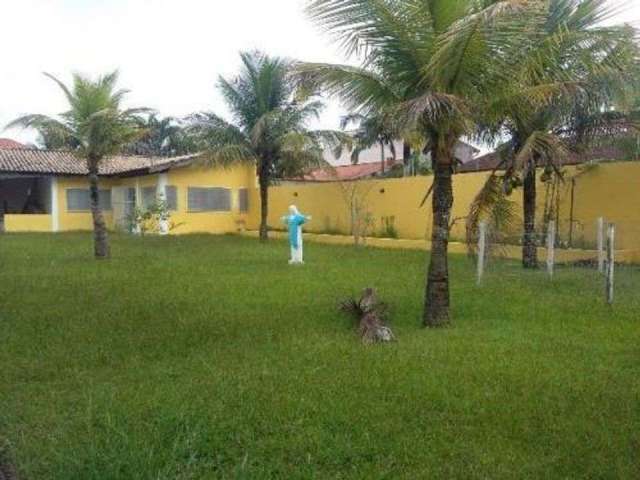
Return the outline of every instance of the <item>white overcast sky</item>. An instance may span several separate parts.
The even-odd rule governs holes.
[[[41,74],[45,70],[66,81],[70,80],[70,72],[77,71],[93,75],[119,68],[121,86],[131,90],[127,103],[131,106],[147,106],[158,110],[161,115],[183,116],[196,111],[208,109],[225,114],[224,105],[215,88],[218,75],[231,76],[237,71],[239,64],[238,51],[258,48],[270,54],[312,61],[342,61],[338,49],[308,21],[304,13],[305,0],[2,0],[0,38],[0,136],[32,141],[33,134],[19,130],[1,131],[10,120],[24,113],[57,114],[65,109],[64,98],[53,83]],[[337,104],[326,109],[321,123],[325,128],[337,128],[341,111]]]
[[[144,106],[157,109],[161,115],[183,116],[196,111],[209,109],[225,114],[224,106],[214,87],[218,75],[231,76],[237,71],[239,50],[260,49],[270,54],[310,61],[344,61],[337,47],[308,20],[303,11],[306,0],[2,0],[0,37],[0,136],[26,141],[34,140],[33,133],[21,131],[1,131],[8,121],[24,113],[57,114],[65,108],[64,99],[53,83],[41,74],[45,70],[68,82],[72,70],[94,75],[118,68],[121,74],[121,86],[131,90],[128,106]],[[324,113],[320,126],[337,129],[341,108],[333,103]],[[621,21],[640,22],[640,0],[632,0]]]

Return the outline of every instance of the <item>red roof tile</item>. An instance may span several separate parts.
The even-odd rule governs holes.
[[[315,181],[319,182],[341,180],[352,180],[370,177],[382,173],[382,167],[381,162],[372,162],[353,165],[347,165],[315,170],[305,175],[302,180],[307,181]],[[391,168],[398,163],[388,159],[386,166],[387,170]]]
[[[4,138],[0,138],[0,149],[11,149],[22,148],[26,148],[25,145],[11,139]]]
[[[13,173],[63,175],[87,175],[88,171],[84,160],[77,157],[74,153],[66,151],[53,151],[22,148],[18,149],[0,149],[0,173]],[[100,166],[100,175],[124,175],[141,171],[156,172],[165,170],[172,167],[179,166],[189,163],[199,155],[195,154],[176,157],[169,157],[115,156],[104,159]]]
[[[600,147],[594,147],[587,151],[580,154],[571,151],[563,163],[563,165],[575,165],[595,161],[616,161],[629,160],[629,154],[625,152],[622,148],[614,146],[604,146]],[[458,167],[456,172],[463,173],[492,170],[499,166],[500,162],[500,158],[495,151],[472,160]]]

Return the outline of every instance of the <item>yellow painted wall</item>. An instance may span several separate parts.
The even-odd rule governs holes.
[[[575,212],[574,216],[580,223],[574,227],[574,236],[582,236],[595,242],[597,217],[603,216],[607,222],[612,222],[616,224],[616,244],[619,249],[640,249],[640,162],[624,162],[610,165],[600,165],[577,178],[576,182],[574,208]],[[570,189],[568,184],[565,189],[561,210],[563,218],[567,218],[570,200]]]
[[[168,185],[178,187],[178,210],[171,213],[171,221],[178,226],[170,233],[179,234],[200,232],[215,233],[225,233],[236,232],[244,229],[248,219],[248,214],[239,212],[238,195],[241,188],[255,188],[255,169],[250,164],[228,168],[183,167],[168,171]],[[61,231],[80,230],[92,230],[92,218],[90,212],[69,212],[67,208],[66,189],[75,188],[88,188],[87,178],[82,177],[60,177],[58,183],[59,227]],[[217,187],[230,188],[232,192],[232,212],[189,212],[187,201],[188,187]],[[158,184],[159,174],[125,178],[104,178],[100,180],[100,189],[110,189],[114,187],[132,187],[140,189]],[[113,213],[105,210],[104,215],[109,229],[114,227]],[[138,191],[139,199],[142,191]],[[250,201],[249,209],[253,208]]]
[[[52,219],[51,215],[43,214],[4,214],[4,228],[6,232],[50,232],[52,227]]]
[[[295,203],[303,212],[313,216],[313,220],[307,227],[310,232],[348,234],[350,230],[350,210],[345,196],[355,187],[374,218],[374,232],[380,232],[383,217],[394,217],[394,225],[401,239],[424,239],[430,236],[431,215],[430,202],[420,209],[419,205],[431,183],[432,177],[412,177],[407,178],[338,183],[286,183],[270,188],[270,209],[269,222],[272,227],[281,227],[280,217],[286,213],[288,205]],[[178,188],[178,211],[172,213],[172,221],[180,225],[172,232],[177,234],[197,232],[218,233],[236,232],[244,228],[255,229],[259,226],[260,206],[254,168],[248,165],[224,169],[197,167],[178,168],[168,172],[168,184]],[[623,250],[640,250],[640,162],[622,162],[597,166],[575,178],[573,209],[573,231],[574,245],[589,248],[594,246],[596,219],[601,216],[617,225],[617,248]],[[470,204],[488,177],[488,173],[469,173],[454,176],[454,191],[455,199],[452,217],[457,220],[452,231],[452,239],[464,239],[464,220]],[[198,187],[224,187],[232,189],[232,212],[187,212],[187,190],[189,186]],[[76,230],[88,230],[92,228],[91,214],[87,212],[75,213],[67,211],[65,189],[70,188],[87,188],[87,180],[81,177],[58,178],[59,227],[61,231]],[[51,216],[16,216],[6,215],[5,222],[7,231],[51,231]],[[571,203],[571,181],[567,181],[561,190],[559,234],[563,240],[569,235]],[[112,188],[116,186],[142,187],[156,185],[159,176],[152,175],[143,177],[101,180],[101,188]],[[240,213],[238,207],[238,192],[240,188],[249,188],[249,214]],[[538,213],[542,215],[546,185],[538,184]],[[512,197],[520,213],[522,192],[518,189]],[[113,228],[113,216],[111,212],[104,212],[108,227]],[[568,179],[576,173],[576,167],[566,168]]]
[[[84,177],[59,177],[57,182],[58,186],[57,194],[58,196],[59,222],[59,231],[66,231],[89,230],[93,228],[92,216],[90,211],[82,212],[72,212],[68,211],[66,190],[77,188],[88,188],[88,180]],[[117,183],[110,179],[101,179],[99,185],[99,189],[110,189]],[[113,217],[112,212],[106,211],[102,211],[108,228],[112,228],[113,224]]]
[[[383,217],[394,217],[394,225],[398,232],[400,238],[415,239],[424,239],[429,235],[432,215],[429,201],[423,208],[420,204],[431,184],[432,176],[336,183],[288,183],[270,188],[269,217],[269,224],[274,227],[280,227],[280,217],[286,214],[289,205],[296,204],[301,211],[314,217],[307,227],[308,231],[320,233],[337,233],[348,234],[350,230],[350,209],[348,200],[351,189],[357,189],[357,194],[364,202],[368,211],[372,214],[374,223],[373,228],[376,233],[381,229]],[[459,175],[454,176],[454,189],[456,198],[453,211],[453,218],[466,215],[467,208],[486,180],[488,174]],[[259,225],[259,200],[258,193],[254,192],[253,204],[257,206],[252,212],[250,225],[253,230]],[[463,221],[454,227],[453,236],[463,235],[464,229]]]
[[[172,233],[180,234],[201,232],[212,233],[227,233],[245,230],[249,215],[239,212],[238,195],[241,188],[255,188],[255,167],[248,165],[242,165],[226,168],[189,167],[171,170],[168,177],[168,184],[178,188],[178,211],[172,212],[171,221],[178,225]],[[188,187],[217,187],[228,188],[232,190],[232,212],[189,212],[187,203]],[[256,208],[250,194],[249,210]]]
[[[336,183],[287,183],[270,188],[269,224],[273,227],[280,227],[280,217],[285,214],[289,205],[294,203],[305,213],[314,216],[307,229],[311,232],[348,234],[350,229],[350,213],[349,204],[345,197],[345,189],[357,188],[366,201],[367,208],[373,215],[375,232],[380,232],[383,217],[395,217],[394,224],[400,238],[413,239],[424,239],[429,237],[432,218],[430,201],[420,209],[420,203],[431,184],[432,176]],[[617,225],[617,249],[640,249],[640,162],[620,162],[596,166],[577,177],[574,193],[573,235],[575,243],[589,248],[595,244],[595,229],[597,218],[601,216]],[[457,219],[452,232],[452,239],[464,239],[464,219],[467,215],[469,206],[488,177],[487,172],[454,175],[454,203],[452,218]],[[566,239],[569,233],[571,202],[571,182],[567,181],[561,190],[560,215],[560,237]],[[259,224],[259,199],[257,190],[252,192],[252,206],[249,227],[255,230]],[[546,184],[538,183],[538,214],[543,215]],[[517,203],[517,212],[521,212],[522,190],[516,190],[510,199]],[[576,167],[567,167],[565,176],[569,178],[576,173]]]

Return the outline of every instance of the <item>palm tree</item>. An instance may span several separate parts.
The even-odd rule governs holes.
[[[46,125],[41,125],[38,129],[38,133],[37,146],[46,150],[76,150],[79,146],[78,140],[66,134],[66,132]]]
[[[359,156],[361,152],[366,150],[377,144],[380,148],[381,172],[384,174],[386,166],[386,148],[388,147],[391,154],[395,161],[396,153],[394,141],[399,137],[399,133],[395,127],[391,116],[380,113],[374,115],[364,116],[358,113],[352,113],[343,117],[341,121],[341,127],[344,131],[351,124],[358,126],[353,134],[354,146],[351,155],[351,162],[356,165],[359,161]]]
[[[404,129],[419,132],[433,161],[434,173],[433,183],[431,252],[425,294],[424,324],[431,327],[445,326],[450,322],[448,252],[450,217],[453,202],[452,177],[455,162],[454,147],[460,138],[474,131],[477,112],[473,108],[495,93],[508,79],[505,75],[513,40],[517,40],[517,32],[527,24],[516,14],[525,8],[523,2],[514,1],[432,0],[313,0],[308,7],[308,15],[340,42],[348,56],[355,55],[362,59],[361,66],[322,64],[302,64],[298,69],[302,81],[336,95],[352,110],[365,116],[380,111],[394,111]]]
[[[295,89],[296,85],[290,74],[292,62],[283,58],[271,57],[259,52],[241,53],[242,70],[236,77],[230,80],[219,77],[218,87],[232,114],[235,123],[231,123],[214,113],[207,112],[191,115],[189,130],[198,140],[199,144],[206,153],[204,157],[209,164],[228,164],[238,162],[251,162],[256,165],[260,191],[261,207],[260,240],[266,241],[268,237],[268,188],[276,179],[300,176],[307,170],[324,164],[324,150],[326,146],[335,147],[336,143],[346,140],[346,135],[329,131],[311,131],[308,127],[309,120],[317,118],[323,106],[320,102],[310,100]]]
[[[86,162],[90,188],[90,201],[94,230],[94,252],[97,259],[109,258],[110,253],[106,226],[99,203],[99,168],[103,160],[110,155],[118,153],[122,148],[140,135],[138,115],[149,109],[122,109],[122,102],[128,90],[117,89],[118,71],[113,71],[94,80],[81,74],[73,74],[73,84],[70,88],[51,74],[44,74],[56,83],[64,94],[70,107],[57,118],[38,114],[31,114],[18,118],[9,124],[7,128],[19,126],[26,128],[32,128],[65,141],[68,146],[76,146],[75,153]]]
[[[137,155],[156,156],[164,156],[181,155],[195,152],[195,147],[194,142],[183,127],[179,121],[172,117],[159,118],[156,114],[150,114],[147,118],[142,121],[140,126],[145,131],[145,135],[131,144],[126,146],[125,152]]]
[[[509,191],[514,186],[523,186],[523,216],[524,222],[522,262],[525,268],[536,268],[538,264],[536,233],[536,169],[542,167],[546,170],[544,179],[554,174],[561,175],[560,167],[569,149],[583,148],[592,141],[621,126],[619,115],[602,114],[612,106],[619,103],[634,80],[631,72],[637,68],[638,50],[634,40],[635,31],[626,26],[601,26],[602,22],[609,19],[615,10],[605,2],[589,0],[550,0],[528,16],[532,25],[539,24],[527,30],[528,43],[513,53],[512,76],[516,81],[506,84],[500,93],[492,98],[486,109],[489,118],[495,119],[493,134],[508,137],[509,141],[502,146],[503,162],[507,172],[504,177]]]

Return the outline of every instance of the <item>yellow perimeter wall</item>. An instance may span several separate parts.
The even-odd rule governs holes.
[[[284,183],[270,189],[270,209],[269,222],[272,227],[282,227],[280,217],[286,213],[289,204],[296,204],[304,212],[314,217],[306,230],[319,233],[350,233],[350,207],[346,197],[354,188],[374,220],[373,233],[379,234],[383,224],[383,218],[391,218],[400,239],[424,239],[430,236],[431,215],[430,200],[423,208],[419,206],[432,181],[432,177],[412,177],[408,178],[336,183]],[[569,237],[569,225],[573,225],[574,247],[591,248],[595,245],[595,230],[597,218],[601,216],[617,225],[617,248],[624,250],[640,250],[640,162],[622,162],[596,166],[574,177],[578,172],[575,167],[567,168],[565,184],[560,189],[560,212],[559,233],[562,241]],[[179,225],[172,233],[226,233],[258,228],[260,215],[259,194],[257,187],[254,168],[248,165],[224,169],[193,167],[176,168],[166,173],[167,184],[178,188],[178,210],[172,213],[172,221]],[[488,177],[487,172],[454,175],[454,197],[453,219],[457,219],[452,231],[452,239],[464,239],[464,219],[467,215],[469,206]],[[223,187],[232,189],[232,212],[189,212],[187,208],[187,188],[191,187]],[[81,177],[57,178],[57,188],[60,231],[92,229],[91,213],[87,212],[67,212],[66,188],[87,188],[87,180]],[[51,215],[5,215],[6,231],[51,231],[53,223]],[[159,174],[138,177],[101,179],[101,188],[134,187],[138,189],[138,199],[144,186],[155,186],[159,180]],[[249,213],[240,213],[237,194],[241,188],[249,189]],[[538,212],[541,217],[544,209],[546,184],[538,184]],[[517,203],[517,212],[521,212],[521,190],[517,190],[511,198]],[[113,212],[104,212],[108,227],[114,228]],[[571,213],[572,176],[576,179],[573,191],[573,217]]]
[[[12,214],[5,214],[4,219],[4,227],[7,232],[50,232],[52,229],[52,216],[47,214],[32,214],[28,215]]]
[[[287,183],[270,188],[269,224],[273,227],[281,227],[280,217],[285,214],[290,204],[296,204],[302,212],[314,216],[307,228],[309,232],[349,234],[350,228],[350,207],[344,193],[356,187],[374,221],[374,233],[380,232],[384,217],[394,217],[393,223],[400,239],[423,239],[429,237],[432,217],[430,200],[423,208],[419,206],[432,181],[432,177],[412,177],[407,178],[335,183]],[[592,167],[575,178],[575,186],[573,194],[573,245],[585,248],[593,247],[595,243],[597,218],[601,216],[617,225],[617,249],[640,249],[640,163],[622,162]],[[465,220],[470,205],[489,175],[485,172],[454,175],[454,204],[452,217],[457,220],[452,231],[452,239],[464,239]],[[577,173],[576,167],[568,167],[566,173],[567,180],[560,190],[560,212],[559,233],[562,240],[568,239],[571,214],[571,177]],[[251,210],[249,229],[256,229],[259,224],[259,193],[254,189],[250,200]],[[538,214],[543,216],[546,185],[539,183],[538,188]],[[522,190],[516,190],[510,199],[517,203],[517,211],[521,216]]]

